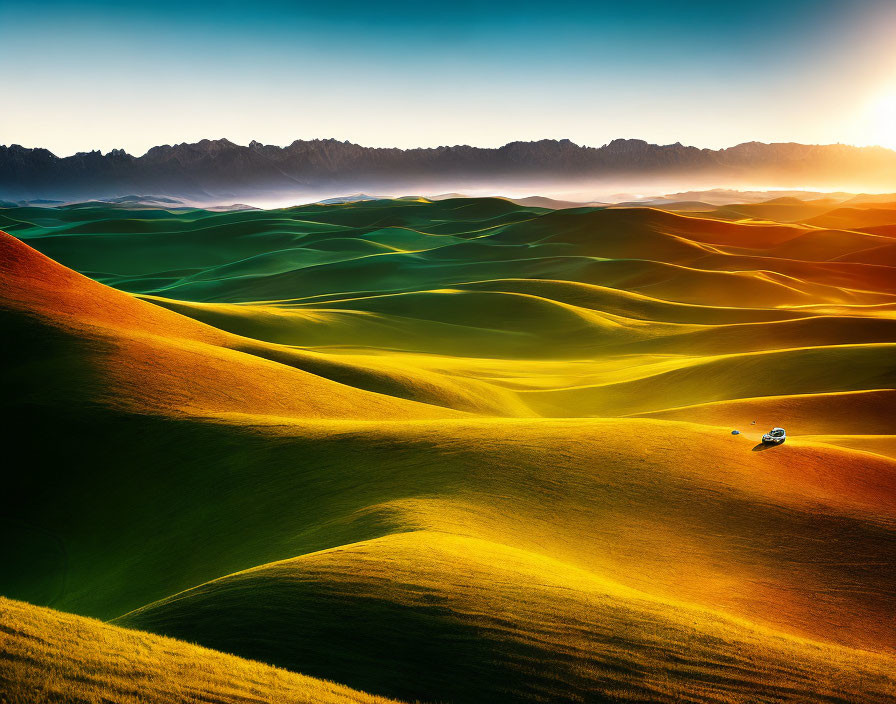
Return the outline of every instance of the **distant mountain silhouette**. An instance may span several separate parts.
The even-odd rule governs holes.
[[[658,145],[635,139],[618,139],[598,148],[577,145],[567,139],[509,143],[497,149],[460,146],[407,149],[366,147],[331,139],[294,142],[284,148],[254,141],[243,147],[225,139],[205,140],[196,143],[156,146],[137,158],[121,150],[84,152],[61,158],[44,149],[0,145],[0,199],[59,199],[112,198],[137,193],[202,200],[280,193],[332,193],[393,188],[420,191],[423,186],[438,190],[462,190],[476,184],[502,185],[522,182],[539,184],[546,193],[552,185],[624,179],[634,182],[662,178],[690,179],[696,185],[725,182],[767,186],[836,187],[860,185],[867,189],[892,187],[896,173],[896,152],[884,148],[837,145],[768,144],[752,142],[721,150],[701,149],[680,144]]]

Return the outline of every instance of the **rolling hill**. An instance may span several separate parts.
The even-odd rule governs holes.
[[[371,696],[328,682],[317,680],[166,638],[117,628],[94,620],[37,607],[0,597],[0,627],[3,633],[3,650],[0,654],[0,695],[6,704],[48,704],[61,702],[114,701],[129,704],[166,704],[173,701],[196,704],[212,700],[224,704],[241,704],[248,701],[276,704],[286,701],[302,704],[388,704],[389,700]]]
[[[5,601],[0,668],[21,692],[35,676],[16,654],[29,647],[38,665],[64,648],[68,657],[55,671],[69,692],[107,656],[90,643],[113,643],[117,657],[135,647],[158,667],[170,656],[183,664],[165,687],[180,688],[196,666],[224,702],[262,662],[314,679],[266,669],[252,676],[281,687],[333,688],[315,702],[378,696],[432,702],[888,702],[896,695],[896,632],[892,620],[896,541],[896,276],[876,253],[890,236],[866,231],[867,213],[849,219],[831,203],[837,224],[750,219],[643,208],[539,208],[500,199],[365,200],[233,213],[112,207],[0,209],[0,319],[9,344],[2,347],[5,431],[28,453],[26,462],[7,472],[0,508],[5,534],[0,594],[56,611]],[[141,696],[141,680],[123,688],[118,664],[108,682],[122,702]],[[763,445],[761,433],[780,424],[789,432],[784,446]],[[105,626],[61,612],[111,621]]]

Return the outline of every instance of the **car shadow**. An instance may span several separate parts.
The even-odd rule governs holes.
[[[752,448],[752,452],[763,451],[779,446],[777,444],[771,443],[760,442]]]

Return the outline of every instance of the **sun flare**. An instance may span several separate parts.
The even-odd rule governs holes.
[[[873,101],[869,110],[870,121],[868,139],[869,143],[889,148],[896,149],[896,87],[890,91],[883,94]]]

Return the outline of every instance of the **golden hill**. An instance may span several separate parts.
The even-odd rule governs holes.
[[[388,704],[389,700],[372,696],[341,686],[160,636],[123,629],[90,619],[41,608],[0,597],[0,700],[7,704],[52,704],[82,702],[115,702],[119,704],[199,704],[213,701],[222,704],[268,703],[325,704]]]
[[[315,670],[370,683],[378,691],[403,690],[415,697],[438,691],[450,701],[497,701],[503,699],[688,702],[860,700],[864,702],[887,702],[896,692],[889,657],[797,639],[682,603],[663,601],[545,556],[473,538],[432,531],[416,531],[348,545],[243,572],[201,586],[126,616],[122,622],[163,632],[191,632],[224,648],[236,645],[255,656],[298,669],[311,663]],[[256,630],[251,636],[236,638],[235,627],[251,622]]]

